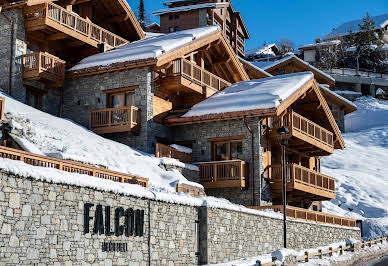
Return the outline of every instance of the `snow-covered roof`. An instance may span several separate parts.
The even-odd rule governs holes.
[[[350,113],[357,110],[357,106],[352,102],[340,95],[334,91],[330,90],[331,89],[327,87],[326,84],[319,84],[320,89],[322,90],[328,94],[342,102],[350,107],[351,108],[346,108],[345,113],[346,111],[346,114]]]
[[[273,48],[277,50],[279,50],[276,44],[274,43],[266,45],[265,45],[261,47],[255,49],[251,49],[246,52],[246,56],[255,55],[275,55],[274,51],[273,53]]]
[[[253,61],[252,64],[266,71],[267,70],[275,66],[285,62],[292,59],[296,60],[301,63],[305,65],[309,68],[314,72],[318,73],[323,76],[324,76],[328,79],[329,79],[333,82],[335,82],[335,79],[326,73],[318,69],[307,62],[299,58],[293,54],[290,55],[279,60],[267,61]]]
[[[87,57],[69,70],[72,71],[95,67],[108,67],[113,64],[120,63],[144,60],[156,60],[158,57],[176,49],[184,46],[192,42],[197,39],[204,37],[219,31],[218,26],[206,26],[208,27],[197,28],[176,32],[169,34],[157,35],[127,44],[112,50]]]
[[[271,74],[265,71],[259,67],[253,64],[252,63],[252,62],[246,60],[240,57],[239,56],[239,60],[244,63],[248,65],[254,69],[261,73],[265,76],[269,77],[273,76]]]
[[[169,8],[163,9],[153,12],[153,15],[158,16],[165,14],[172,13],[183,12],[200,9],[217,8],[229,6],[229,3],[225,2],[223,3],[207,3],[203,4],[191,5],[184,6],[173,8]]]
[[[363,23],[362,19],[356,19],[358,20],[353,20],[342,24],[336,28],[332,30],[332,32],[325,36],[325,39],[330,39],[342,36],[349,34],[350,30],[354,33],[359,31],[359,24],[363,24]],[[388,22],[388,13],[380,15],[371,17],[371,18],[375,23],[376,28],[381,28],[385,26]]]
[[[298,48],[299,49],[314,48],[314,47],[331,46],[338,45],[342,42],[339,40],[331,40],[329,41],[323,41],[318,43],[306,44],[303,45]]]
[[[281,103],[293,94],[308,82],[314,78],[314,75],[310,72],[303,72],[286,75],[276,76],[262,79],[239,82],[215,94],[209,98],[193,106],[190,111],[182,117],[191,117],[202,116],[212,114],[230,113],[242,111],[248,111],[262,109],[269,109],[278,107]]]

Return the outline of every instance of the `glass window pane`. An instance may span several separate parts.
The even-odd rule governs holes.
[[[37,108],[38,106],[38,96],[34,94],[30,93],[30,99],[29,97],[30,103],[29,103],[31,107]]]
[[[219,144],[215,144],[215,159],[216,161],[229,160],[230,158],[229,143],[221,143]]]
[[[234,160],[242,160],[243,158],[243,147],[242,142],[232,142],[231,145],[231,159]]]
[[[134,92],[129,92],[127,93],[126,94],[126,106],[135,106]]]
[[[120,94],[116,95],[113,95],[112,98],[112,108],[116,108],[125,106],[125,101],[124,94]]]

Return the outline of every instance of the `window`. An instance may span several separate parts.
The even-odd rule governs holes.
[[[230,160],[240,160],[244,159],[243,156],[243,144],[241,140],[237,141],[214,142],[213,145],[213,160],[217,161]]]
[[[174,16],[172,15],[170,15],[169,18],[169,20],[174,20]]]
[[[280,69],[279,71],[279,75],[281,75],[285,74],[286,70],[285,72],[285,69]]]
[[[175,15],[175,20],[179,20],[180,16],[179,15]]]
[[[169,27],[169,33],[170,33],[174,32],[174,28],[173,27]]]
[[[135,95],[134,91],[128,91],[126,92],[120,92],[112,93],[108,94],[109,100],[109,107],[113,108],[117,108],[127,106],[134,106],[135,104]]]
[[[180,28],[179,27],[175,27],[175,32],[180,31]]]
[[[42,109],[43,96],[44,92],[40,90],[31,87],[27,87],[26,90],[26,103],[32,107],[33,107],[40,110]]]

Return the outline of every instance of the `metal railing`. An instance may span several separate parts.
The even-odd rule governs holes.
[[[245,181],[247,173],[248,173],[247,168],[248,164],[246,162],[239,160],[233,160],[229,161],[219,161],[200,163],[196,163],[199,168],[199,178],[201,183],[218,183],[220,187],[227,187],[228,185],[223,186],[222,182],[233,181],[239,181],[237,183],[245,185]]]
[[[388,79],[388,73],[384,72],[376,72],[371,70],[361,69],[360,70],[348,68],[329,68],[331,69],[325,68],[319,68],[322,70],[328,73],[333,74],[349,76],[350,76],[371,77],[376,78]]]
[[[172,76],[182,76],[194,81],[201,86],[206,86],[216,90],[220,90],[231,85],[232,84],[208,71],[203,69],[194,63],[188,60],[184,59],[178,59],[173,61],[172,65],[167,69],[165,74],[167,77]]]
[[[156,149],[155,156],[158,157],[162,157],[173,158],[177,159],[182,162],[185,163],[191,164],[192,162],[192,154],[187,153],[179,151],[178,150],[167,145],[165,145],[160,143],[156,143]]]
[[[300,115],[295,112],[290,112],[282,117],[284,118],[278,117],[274,118],[272,127],[276,130],[284,125],[290,129],[290,134],[293,135],[293,132],[297,132],[308,137],[313,139],[331,148],[335,147],[333,141],[334,137],[334,134],[328,130],[322,127],[308,119]]]
[[[105,29],[81,17],[77,14],[73,12],[69,11],[62,7],[53,3],[46,3],[41,5],[31,7],[26,9],[25,14],[25,20],[30,21],[42,19],[49,19],[65,27],[86,37],[91,39],[99,44],[101,43],[105,43],[113,47],[120,46],[128,42],[128,41]]]
[[[295,187],[296,184],[299,184],[307,186],[317,190],[327,192],[335,196],[335,178],[320,173],[299,165],[295,164],[287,164],[286,172],[287,176],[286,175],[287,186]],[[269,165],[266,170],[265,176],[272,182],[280,184],[282,183],[282,165]]]
[[[53,75],[53,81],[63,80],[65,76],[65,61],[58,58],[46,52],[38,52],[36,53],[26,54],[22,56],[22,69],[24,78],[38,78],[41,73],[45,72]]]
[[[0,145],[0,157],[3,158],[20,161],[30,165],[49,168],[54,168],[63,171],[74,173],[82,174],[92,176],[99,178],[111,180],[117,182],[133,184],[137,184],[144,187],[148,187],[148,179],[146,178],[137,177],[132,175],[117,172],[103,169],[72,161],[53,158],[39,155],[6,147]]]
[[[89,124],[89,128],[94,131],[98,133],[110,133],[130,131],[134,127],[140,124],[140,116],[141,112],[138,107],[132,106],[127,106],[123,107],[113,108],[108,108],[99,110],[95,110],[90,112]]]

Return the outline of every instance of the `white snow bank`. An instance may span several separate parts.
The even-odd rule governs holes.
[[[201,185],[189,181],[177,171],[167,171],[158,166],[162,163],[179,166],[179,167],[197,169],[195,165],[187,165],[175,159],[167,158],[156,158],[155,156],[133,149],[130,147],[104,138],[69,120],[59,118],[40,111],[17,101],[11,98],[4,93],[0,92],[0,95],[4,97],[6,102],[5,107],[6,117],[10,122],[17,143],[29,152],[61,159],[67,159],[81,162],[97,166],[103,166],[110,170],[130,174],[149,179],[150,190],[175,192],[177,182],[195,186]]]
[[[241,205],[234,204],[225,199],[210,197],[192,197],[188,194],[184,193],[174,193],[151,191],[138,185],[128,184],[116,182],[110,180],[97,178],[95,177],[62,171],[52,168],[48,168],[29,165],[22,162],[8,159],[0,158],[0,170],[23,177],[27,177],[46,182],[52,182],[50,183],[72,185],[82,187],[86,187],[107,192],[111,192],[124,195],[161,201],[169,203],[180,204],[190,206],[205,206],[209,208],[214,208],[225,209],[268,217],[278,219],[282,219],[282,214],[271,211],[260,211],[247,208]]]
[[[72,71],[79,70],[98,66],[102,67],[106,67],[112,64],[117,63],[129,62],[138,60],[155,59],[173,50],[187,45],[197,39],[201,38],[218,31],[219,30],[218,26],[209,26],[200,28],[186,30],[163,35],[151,36],[138,41],[132,42],[112,50],[87,57],[69,70]]]
[[[301,73],[297,73],[272,77],[262,79],[245,81],[235,84],[215,94],[209,98],[193,106],[190,111],[182,117],[191,117],[214,114],[243,111],[247,111],[260,109],[275,108],[313,78],[313,74],[310,72],[303,72]]]
[[[181,152],[185,153],[190,154],[192,153],[192,149],[187,147],[176,144],[173,144],[169,146]]]
[[[355,103],[358,109],[357,111],[345,117],[346,132],[343,136],[346,146],[345,150],[336,150],[334,154],[328,157],[322,157],[322,172],[336,178],[336,199],[330,202],[323,202],[323,211],[334,214],[351,217],[357,219],[365,219],[363,223],[364,235],[371,237],[377,237],[388,234],[388,182],[387,165],[388,143],[388,101],[378,100],[371,97],[363,97],[358,99]]]

